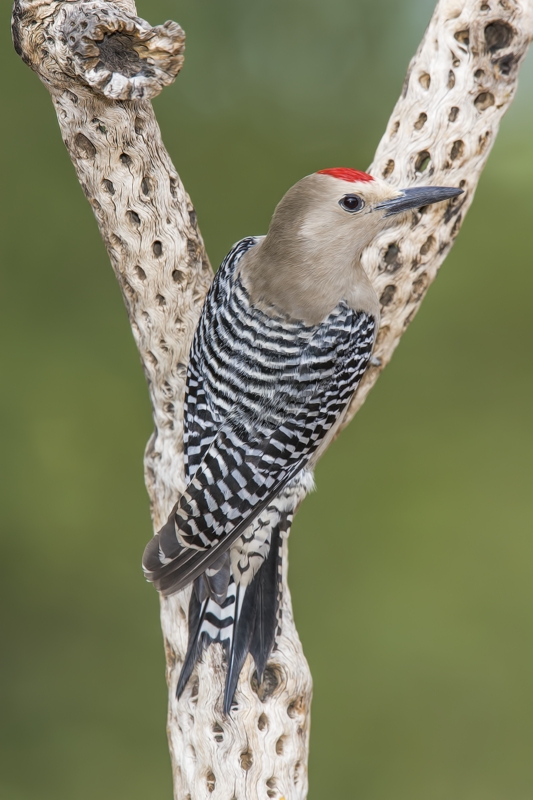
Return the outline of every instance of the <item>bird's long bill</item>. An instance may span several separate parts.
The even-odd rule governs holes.
[[[384,216],[386,217],[455,197],[463,193],[462,189],[447,187],[439,187],[427,186],[425,187],[415,187],[402,190],[402,195],[396,198],[384,201],[376,205],[374,209],[385,209],[387,213]]]

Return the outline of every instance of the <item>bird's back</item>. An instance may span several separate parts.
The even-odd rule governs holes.
[[[312,484],[310,462],[339,419],[366,368],[372,351],[376,327],[374,317],[340,302],[320,324],[308,325],[274,308],[264,310],[252,303],[238,270],[242,258],[262,240],[250,237],[237,243],[225,259],[212,284],[193,341],[188,369],[184,425],[185,464],[189,485],[144,561],[148,576],[165,595],[194,582],[189,613],[190,643],[177,690],[181,694],[204,647],[217,640],[227,646],[229,661],[224,710],[229,709],[245,657],[251,651],[261,676],[274,643],[281,602],[280,568],[282,535],[289,530],[293,512]]]

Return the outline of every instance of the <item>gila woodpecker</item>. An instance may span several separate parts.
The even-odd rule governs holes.
[[[205,647],[219,641],[227,650],[227,673],[223,707],[229,713],[243,664],[250,651],[261,679],[281,622],[282,537],[287,536],[295,509],[313,485],[313,467],[333,436],[369,363],[379,324],[379,300],[361,264],[361,252],[388,223],[391,216],[460,195],[460,188],[420,187],[398,190],[378,178],[347,168],[335,168],[308,175],[290,188],[276,208],[266,236],[244,238],[232,248],[217,273],[207,297],[193,341],[188,368],[184,418],[184,443],[187,486],[163,527],[146,547],[143,563],[146,578],[166,597],[193,583],[189,609],[189,642],[177,689],[180,698]]]

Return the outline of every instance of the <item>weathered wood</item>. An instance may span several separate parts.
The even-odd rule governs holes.
[[[195,212],[164,147],[149,99],[174,80],[183,62],[184,33],[175,22],[153,28],[137,17],[133,0],[15,0],[13,15],[13,37],[16,50],[47,86],[56,109],[61,132],[85,194],[91,204],[122,291],[147,378],[156,428],[146,450],[145,471],[155,530],[161,525],[184,485],[182,423],[186,362],[193,333],[212,274],[197,225]],[[375,284],[382,303],[382,323],[375,355],[381,364],[371,367],[346,416],[345,425],[358,410],[412,319],[457,234],[496,135],[501,117],[514,97],[519,67],[533,34],[533,2],[529,0],[440,0],[418,51],[410,65],[404,88],[370,170],[400,187],[429,183],[463,187],[466,192],[456,201],[417,212],[385,232],[364,254],[364,265]],[[175,687],[186,648],[188,591],[162,601],[161,616],[166,648],[169,691],[168,729],[176,798],[195,800],[210,796],[224,800],[303,799],[307,792],[307,760],[312,682],[292,617],[285,558],[285,592],[282,633],[261,687],[255,681],[253,662],[248,657],[237,692],[238,710],[225,720],[220,707],[225,671],[221,646],[210,647],[179,704],[175,700]]]
[[[466,192],[453,202],[428,207],[384,232],[364,254],[363,264],[382,301],[382,320],[375,356],[382,363],[365,376],[344,421],[345,426],[362,405],[379,374],[389,361],[403,333],[413,318],[453,243],[473,199],[476,187],[497,135],[501,119],[514,98],[520,66],[533,36],[533,0],[440,0],[417,52],[409,65],[403,89],[377,150],[370,172],[399,187],[425,184],[459,186]]]

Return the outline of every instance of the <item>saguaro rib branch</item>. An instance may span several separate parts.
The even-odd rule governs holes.
[[[16,0],[13,11],[13,39],[18,54],[39,76],[52,96],[61,131],[82,187],[92,207],[119,282],[147,378],[156,428],[146,450],[145,471],[155,530],[161,526],[184,486],[182,420],[186,364],[193,333],[212,274],[197,225],[195,212],[164,147],[149,99],[175,78],[183,62],[184,33],[176,22],[154,27],[137,17],[132,0]],[[417,212],[388,231],[364,253],[364,264],[381,297],[382,323],[373,367],[369,370],[346,416],[345,425],[360,407],[413,317],[460,228],[503,116],[514,96],[519,68],[533,33],[533,3],[529,0],[440,0],[408,73],[404,87],[370,171],[402,187],[425,183],[460,186],[466,193],[446,207],[432,206]],[[210,646],[185,696],[177,704],[174,691],[187,643],[188,591],[162,601],[161,616],[166,648],[169,695],[168,728],[176,798],[195,800],[211,795],[222,800],[278,798],[300,800],[306,796],[311,679],[294,624],[285,572],[282,633],[261,685],[255,679],[253,662],[248,658],[237,692],[238,710],[229,718],[222,717],[221,702],[225,671],[221,647]]]

